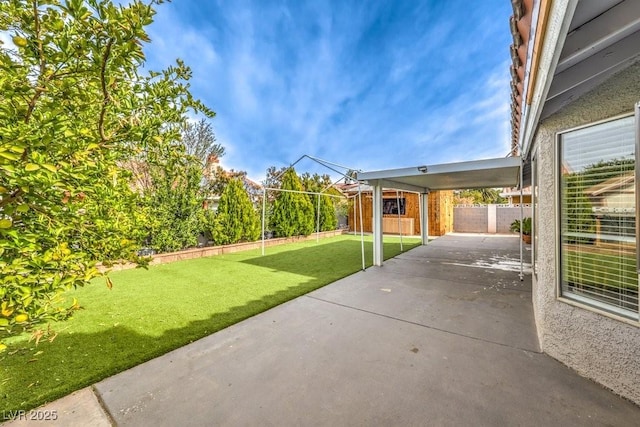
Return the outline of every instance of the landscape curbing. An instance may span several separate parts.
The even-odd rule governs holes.
[[[169,263],[177,261],[227,254],[244,251],[262,248],[262,241],[256,241],[254,242],[247,242],[225,245],[202,247],[188,249],[181,251],[171,252],[152,255],[151,266]],[[291,243],[301,242],[311,240],[318,238],[325,238],[348,234],[347,230],[342,229],[316,233],[306,236],[298,236],[267,239],[264,241],[265,247],[271,247]],[[118,271],[136,268],[138,264],[128,262],[121,263],[108,267],[98,264],[98,269],[103,272],[110,271]]]

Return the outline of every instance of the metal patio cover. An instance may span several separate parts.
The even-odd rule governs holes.
[[[520,157],[506,157],[480,160],[420,166],[397,169],[392,169],[357,173],[357,179],[373,185],[380,185],[386,188],[390,188],[421,193],[425,193],[431,190],[446,190],[480,188],[513,187],[518,186],[520,174]]]

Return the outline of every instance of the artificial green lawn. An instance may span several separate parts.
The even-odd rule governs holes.
[[[310,241],[267,248],[265,257],[255,250],[154,266],[146,270],[140,269],[115,272],[110,275],[114,284],[111,290],[106,287],[104,279],[96,280],[86,287],[69,292],[69,298],[76,297],[83,308],[71,319],[51,325],[58,335],[52,342],[42,339],[37,347],[27,334],[5,341],[10,347],[0,355],[0,411],[27,410],[53,400],[198,339],[353,273],[361,269],[360,238],[355,236],[345,235],[317,241]],[[400,254],[399,239],[385,237],[384,248],[385,259]],[[404,251],[419,245],[419,240],[404,238]],[[365,246],[367,266],[371,265],[371,241],[368,237]]]
[[[611,289],[615,290],[622,289],[637,293],[638,289],[638,276],[636,270],[636,259],[635,255],[613,255],[602,253],[583,253],[567,249],[564,253],[564,261],[567,266],[564,280],[579,286],[584,285],[596,288]]]

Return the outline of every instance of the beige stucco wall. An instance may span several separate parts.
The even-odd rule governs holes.
[[[556,273],[556,225],[554,207],[556,195],[554,180],[554,161],[557,132],[633,111],[634,104],[640,100],[640,63],[636,63],[541,123],[536,134],[534,149],[538,151],[539,189],[539,203],[537,211],[539,222],[538,239],[539,243],[537,273],[533,281],[533,302],[539,338],[543,351],[579,372],[583,376],[590,378],[640,405],[640,327],[620,320],[560,301],[556,297],[557,282]]]

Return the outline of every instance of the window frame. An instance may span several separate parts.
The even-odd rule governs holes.
[[[630,117],[634,117],[635,138],[635,175],[636,237],[636,274],[640,275],[640,219],[638,213],[640,213],[640,129],[640,101],[634,105],[633,111],[559,131],[555,135],[554,158],[554,213],[556,230],[555,235],[555,296],[558,301],[596,313],[631,325],[640,326],[640,304],[637,309],[636,318],[631,318],[597,306],[593,303],[581,302],[579,298],[563,296],[562,291],[562,233],[562,217],[561,213],[562,163],[562,136],[568,133]]]

